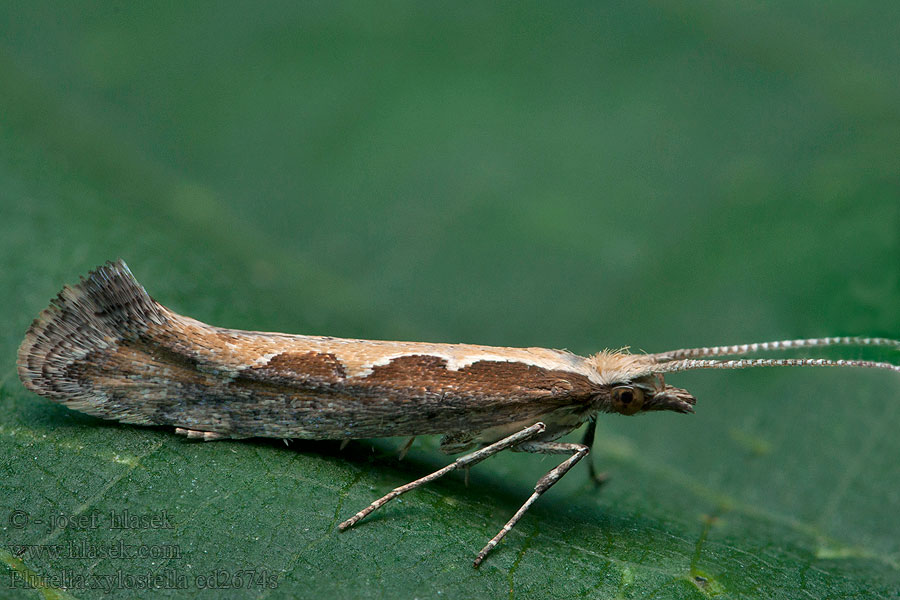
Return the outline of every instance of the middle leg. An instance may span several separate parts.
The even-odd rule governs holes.
[[[488,542],[475,559],[474,566],[477,568],[488,554],[512,528],[537,499],[560,479],[576,464],[589,453],[589,447],[585,444],[545,442],[524,442],[515,447],[514,451],[548,454],[573,454],[569,458],[550,471],[537,482],[534,492],[504,526],[498,534]]]

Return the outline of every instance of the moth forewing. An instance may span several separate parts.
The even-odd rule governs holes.
[[[395,497],[454,470],[469,467],[505,449],[569,456],[539,480],[532,495],[474,560],[476,567],[536,500],[590,451],[594,419],[604,411],[628,415],[654,411],[692,412],[696,401],[689,391],[666,384],[664,375],[690,370],[790,366],[865,367],[900,371],[896,362],[849,359],[789,358],[745,358],[747,354],[800,348],[877,347],[893,352],[900,350],[900,340],[871,337],[832,337],[683,349],[648,355],[606,350],[585,358],[562,350],[436,343],[381,341],[234,330],[210,326],[171,311],[152,299],[121,260],[101,266],[74,286],[64,288],[31,325],[18,351],[18,375],[28,389],[73,409],[125,423],[174,426],[177,433],[204,440],[258,436],[313,439],[350,439],[441,434],[441,450],[450,453],[468,452],[443,469],[395,489],[339,525],[343,531]],[[555,440],[589,421],[584,444],[560,443]]]

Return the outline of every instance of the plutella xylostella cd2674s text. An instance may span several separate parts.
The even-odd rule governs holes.
[[[900,366],[891,362],[812,358],[742,358],[752,353],[833,346],[879,346],[900,350],[899,340],[861,337],[833,337],[675,350],[648,355],[606,350],[585,358],[562,350],[433,343],[378,341],[236,330],[214,327],[175,313],[153,300],[121,260],[101,266],[73,286],[66,286],[32,324],[18,351],[18,375],[28,389],[72,409],[129,424],[173,426],[188,437],[205,439],[263,437],[335,440],[441,434],[441,449],[448,454],[468,452],[440,470],[395,489],[340,524],[344,531],[395,497],[454,470],[469,467],[505,449],[567,456],[537,482],[533,494],[476,556],[476,567],[540,496],[590,452],[597,413],[634,414],[651,411],[693,412],[695,399],[688,391],[666,384],[664,374],[699,369],[733,369],[774,366],[824,366],[877,368],[900,372]],[[555,440],[588,422],[584,443],[560,443]]]

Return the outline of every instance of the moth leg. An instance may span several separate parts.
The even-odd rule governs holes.
[[[478,567],[487,555],[512,528],[537,499],[567,473],[572,467],[589,453],[589,446],[582,444],[546,442],[527,442],[517,446],[514,450],[527,452],[547,454],[573,454],[569,458],[550,471],[537,482],[534,492],[504,526],[496,536],[490,540],[477,556],[474,562],[474,567]]]
[[[403,460],[416,439],[416,436],[412,436],[399,450],[398,456],[398,460]]]
[[[596,420],[591,418],[586,429],[581,443],[588,448],[589,452],[591,450],[594,442],[596,430]],[[604,472],[598,472],[594,463],[593,459],[589,459],[588,462],[589,473],[591,478],[597,485],[601,485],[608,480],[608,474]]]
[[[371,513],[398,496],[424,484],[439,478],[454,470],[471,466],[499,452],[528,440],[544,432],[546,428],[544,424],[539,422],[485,447],[463,456],[441,469],[421,478],[396,488],[337,526],[342,531],[352,526]]]
[[[185,435],[189,439],[202,439],[205,441],[211,441],[228,438],[229,436],[220,433],[207,431],[194,430],[183,428],[175,428],[175,434]]]

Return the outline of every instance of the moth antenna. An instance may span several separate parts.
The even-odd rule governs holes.
[[[674,360],[662,363],[653,368],[653,373],[667,373],[701,369],[738,369],[758,367],[796,366],[851,367],[882,369],[900,372],[900,366],[892,363],[861,360],[798,358],[788,358],[784,359],[745,359],[729,360],[695,359]]]
[[[684,359],[714,356],[738,356],[760,352],[816,347],[843,346],[863,347],[868,346],[890,347],[900,350],[900,340],[854,336],[832,337],[786,340],[736,345],[729,345],[681,349],[647,355],[659,362],[666,362]]]

